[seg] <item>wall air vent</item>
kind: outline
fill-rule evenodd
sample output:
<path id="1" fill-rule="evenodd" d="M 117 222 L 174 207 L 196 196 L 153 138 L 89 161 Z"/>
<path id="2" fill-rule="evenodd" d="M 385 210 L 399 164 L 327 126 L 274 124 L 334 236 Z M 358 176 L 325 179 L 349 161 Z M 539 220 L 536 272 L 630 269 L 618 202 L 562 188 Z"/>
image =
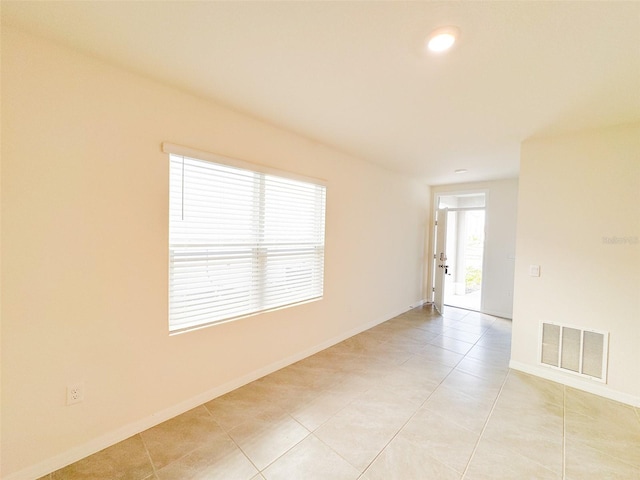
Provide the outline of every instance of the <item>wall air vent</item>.
<path id="1" fill-rule="evenodd" d="M 575 327 L 551 323 L 541 323 L 539 358 L 540 363 L 572 373 L 598 380 L 606 383 L 609 333 L 582 329 Z"/>

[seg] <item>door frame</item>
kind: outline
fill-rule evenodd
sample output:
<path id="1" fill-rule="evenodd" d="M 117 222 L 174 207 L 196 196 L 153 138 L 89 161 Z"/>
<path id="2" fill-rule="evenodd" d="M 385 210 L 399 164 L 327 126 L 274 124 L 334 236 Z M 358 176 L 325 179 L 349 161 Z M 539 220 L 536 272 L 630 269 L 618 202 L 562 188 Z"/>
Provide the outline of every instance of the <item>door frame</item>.
<path id="1" fill-rule="evenodd" d="M 426 298 L 428 302 L 434 303 L 434 298 L 435 278 L 437 266 L 436 251 L 436 230 L 435 226 L 440 198 L 442 196 L 451 196 L 475 194 L 485 194 L 485 230 L 483 250 L 482 269 L 484 273 L 486 270 L 486 246 L 489 238 L 490 232 L 487 226 L 489 222 L 490 211 L 489 207 L 490 203 L 490 192 L 488 188 L 453 188 L 449 189 L 446 187 L 440 188 L 435 185 L 432 189 L 431 220 L 429 226 L 428 273 Z M 486 290 L 482 287 L 481 292 L 481 297 L 480 312 L 483 312 L 485 294 Z"/>
<path id="2" fill-rule="evenodd" d="M 444 310 L 444 304 L 447 262 L 447 248 L 446 250 L 447 240 L 448 208 L 436 209 L 436 219 L 434 224 L 435 230 L 435 241 L 433 258 L 432 263 L 434 264 L 433 285 L 432 293 L 433 297 L 433 303 L 437 311 L 442 314 Z"/>

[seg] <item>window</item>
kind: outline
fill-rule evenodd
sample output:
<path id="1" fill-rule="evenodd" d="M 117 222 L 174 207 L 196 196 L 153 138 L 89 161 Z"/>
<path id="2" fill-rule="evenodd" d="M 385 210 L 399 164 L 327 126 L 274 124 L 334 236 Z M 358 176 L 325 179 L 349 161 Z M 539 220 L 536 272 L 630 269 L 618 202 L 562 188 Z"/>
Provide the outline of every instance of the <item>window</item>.
<path id="1" fill-rule="evenodd" d="M 169 329 L 173 332 L 216 323 L 276 308 L 320 298 L 323 294 L 324 238 L 326 187 L 322 185 L 211 161 L 170 154 L 170 210 L 169 233 L 170 266 L 169 293 Z M 215 161 L 224 160 L 214 156 Z"/>

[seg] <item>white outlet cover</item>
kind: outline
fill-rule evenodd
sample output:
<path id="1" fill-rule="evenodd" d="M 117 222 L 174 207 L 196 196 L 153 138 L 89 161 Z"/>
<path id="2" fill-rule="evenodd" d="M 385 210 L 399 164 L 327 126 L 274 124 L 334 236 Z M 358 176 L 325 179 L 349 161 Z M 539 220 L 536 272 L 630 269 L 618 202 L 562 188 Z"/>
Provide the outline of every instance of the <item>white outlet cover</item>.
<path id="1" fill-rule="evenodd" d="M 78 383 L 72 384 L 67 386 L 66 404 L 71 405 L 82 402 L 84 399 L 84 383 Z"/>
<path id="2" fill-rule="evenodd" d="M 540 265 L 530 265 L 529 268 L 529 275 L 533 277 L 539 277 L 540 275 Z"/>

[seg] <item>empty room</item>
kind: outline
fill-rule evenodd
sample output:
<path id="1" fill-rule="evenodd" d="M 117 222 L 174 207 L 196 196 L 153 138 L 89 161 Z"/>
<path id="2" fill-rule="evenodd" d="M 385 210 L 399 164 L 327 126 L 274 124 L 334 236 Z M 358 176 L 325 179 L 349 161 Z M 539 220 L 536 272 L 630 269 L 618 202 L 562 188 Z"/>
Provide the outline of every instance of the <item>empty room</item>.
<path id="1" fill-rule="evenodd" d="M 457 480 L 534 479 L 565 480 L 640 479 L 640 2 L 170 1 L 1 1 L 0 302 L 0 479 L 5 480 Z"/>

